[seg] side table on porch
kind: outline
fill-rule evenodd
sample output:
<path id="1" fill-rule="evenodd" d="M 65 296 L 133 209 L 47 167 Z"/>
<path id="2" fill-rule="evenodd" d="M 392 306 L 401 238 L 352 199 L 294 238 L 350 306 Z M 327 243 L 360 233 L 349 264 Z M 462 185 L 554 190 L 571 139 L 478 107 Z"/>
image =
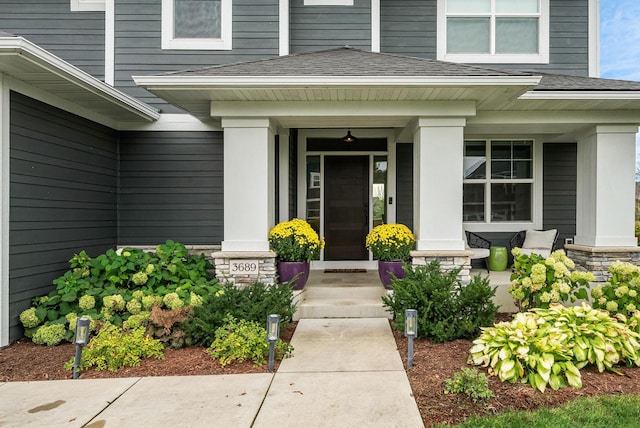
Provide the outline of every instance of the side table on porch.
<path id="1" fill-rule="evenodd" d="M 490 254 L 488 260 L 489 271 L 504 271 L 507 269 L 508 261 L 508 257 L 507 248 L 503 246 L 490 246 Z"/>

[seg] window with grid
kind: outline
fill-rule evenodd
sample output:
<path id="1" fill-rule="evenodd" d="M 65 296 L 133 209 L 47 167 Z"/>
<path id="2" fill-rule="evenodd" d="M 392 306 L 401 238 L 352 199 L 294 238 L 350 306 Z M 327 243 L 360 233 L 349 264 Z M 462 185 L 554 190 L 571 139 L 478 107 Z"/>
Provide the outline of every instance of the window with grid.
<path id="1" fill-rule="evenodd" d="M 439 0 L 444 3 L 440 8 L 440 25 L 443 30 L 439 32 L 439 59 L 445 59 L 469 62 L 528 62 L 535 63 L 548 62 L 548 0 Z"/>
<path id="2" fill-rule="evenodd" d="M 211 49 L 228 50 L 232 48 L 231 34 L 232 20 L 232 0 L 162 0 L 162 49 Z"/>
<path id="3" fill-rule="evenodd" d="M 487 140 L 465 141 L 464 156 L 463 210 L 463 218 L 465 222 L 529 222 L 533 220 L 533 142 L 529 140 Z"/>

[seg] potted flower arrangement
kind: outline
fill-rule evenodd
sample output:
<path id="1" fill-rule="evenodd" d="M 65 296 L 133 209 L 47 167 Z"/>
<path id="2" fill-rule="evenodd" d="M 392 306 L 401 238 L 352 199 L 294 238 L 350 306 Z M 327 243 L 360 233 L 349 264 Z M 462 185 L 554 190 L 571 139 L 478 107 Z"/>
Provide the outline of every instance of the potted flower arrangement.
<path id="1" fill-rule="evenodd" d="M 380 278 L 383 284 L 387 289 L 390 285 L 393 277 L 401 278 L 405 275 L 403 264 L 410 259 L 410 251 L 415 247 L 415 238 L 412 232 L 406 225 L 400 224 L 382 224 L 372 229 L 366 237 L 366 246 L 373 254 L 374 258 L 378 259 L 378 269 Z"/>
<path id="2" fill-rule="evenodd" d="M 292 286 L 294 290 L 302 289 L 308 280 L 310 261 L 318 258 L 321 250 L 324 246 L 324 239 L 321 239 L 313 228 L 306 221 L 295 218 L 289 221 L 282 222 L 275 226 L 269 233 L 269 241 L 271 250 L 278 254 L 278 269 L 279 277 L 281 282 L 287 282 L 291 281 Z"/>

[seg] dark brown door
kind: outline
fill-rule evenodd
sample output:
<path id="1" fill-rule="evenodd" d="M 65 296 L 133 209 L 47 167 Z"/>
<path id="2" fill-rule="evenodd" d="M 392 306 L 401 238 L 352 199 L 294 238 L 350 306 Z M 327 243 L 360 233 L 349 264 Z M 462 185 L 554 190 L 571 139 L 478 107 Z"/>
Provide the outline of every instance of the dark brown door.
<path id="1" fill-rule="evenodd" d="M 369 156 L 325 156 L 325 192 L 324 196 L 325 204 L 325 232 L 326 244 L 324 256 L 324 260 L 368 260 L 368 252 L 365 246 L 365 240 L 368 229 L 368 215 L 369 211 L 368 202 Z"/>

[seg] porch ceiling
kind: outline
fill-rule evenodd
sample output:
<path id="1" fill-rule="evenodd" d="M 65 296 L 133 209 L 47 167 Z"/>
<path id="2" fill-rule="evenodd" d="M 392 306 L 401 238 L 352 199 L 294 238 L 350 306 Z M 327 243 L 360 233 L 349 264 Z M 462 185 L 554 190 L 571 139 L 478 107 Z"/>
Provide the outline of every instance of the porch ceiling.
<path id="1" fill-rule="evenodd" d="M 105 125 L 117 128 L 119 123 L 130 122 L 150 122 L 159 118 L 159 113 L 154 109 L 146 104 L 115 89 L 111 86 L 100 81 L 43 49 L 21 37 L 7 36 L 0 35 L 0 74 L 13 78 L 16 83 L 22 82 L 35 89 L 65 102 L 69 102 L 86 110 L 89 115 L 94 119 Z"/>

